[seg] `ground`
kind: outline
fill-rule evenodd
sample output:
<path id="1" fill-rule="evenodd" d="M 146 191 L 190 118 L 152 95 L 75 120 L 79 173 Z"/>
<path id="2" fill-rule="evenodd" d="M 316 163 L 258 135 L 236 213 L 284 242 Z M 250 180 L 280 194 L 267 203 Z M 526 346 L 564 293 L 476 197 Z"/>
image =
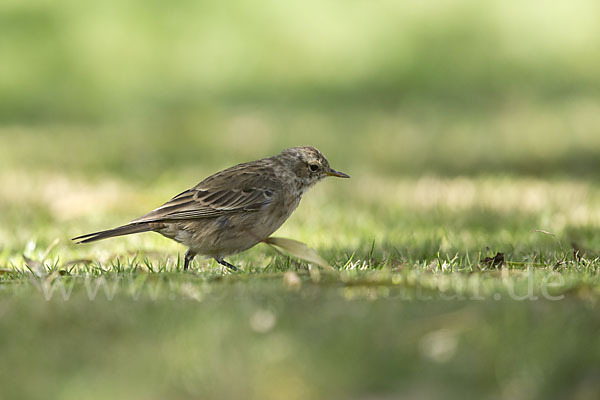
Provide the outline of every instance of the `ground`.
<path id="1" fill-rule="evenodd" d="M 5 128 L 0 136 L 4 167 L 1 172 L 0 333 L 0 382 L 7 398 L 191 398 L 435 398 L 442 392 L 446 398 L 595 398 L 599 390 L 599 266 L 600 187 L 593 172 L 581 169 L 580 159 L 599 138 L 592 133 L 598 113 L 585 101 L 567 104 L 479 110 L 476 118 L 458 112 L 405 109 L 378 112 L 290 110 L 224 108 L 219 119 L 247 141 L 249 149 L 200 135 L 186 145 L 189 135 L 175 135 L 165 142 L 160 130 L 145 132 L 146 141 L 139 141 L 137 127 L 117 126 L 86 131 L 80 126 Z M 263 244 L 228 259 L 241 269 L 234 274 L 209 260 L 197 259 L 190 271 L 181 271 L 184 247 L 151 233 L 75 246 L 68 238 L 119 224 L 137 217 L 222 167 L 274 153 L 289 141 L 276 133 L 285 125 L 298 130 L 294 144 L 312 144 L 322 149 L 334 167 L 353 175 L 351 180 L 327 179 L 306 195 L 298 210 L 275 236 L 297 239 L 316 249 L 336 269 L 333 273 L 280 254 Z M 575 123 L 575 133 L 566 140 L 559 135 L 563 124 Z M 449 138 L 435 126 L 471 132 Z M 164 155 L 181 150 L 180 157 L 163 159 Z M 153 159 L 152 146 L 163 151 Z M 360 132 L 370 126 L 370 136 Z M 535 140 L 538 146 L 522 147 Z"/>

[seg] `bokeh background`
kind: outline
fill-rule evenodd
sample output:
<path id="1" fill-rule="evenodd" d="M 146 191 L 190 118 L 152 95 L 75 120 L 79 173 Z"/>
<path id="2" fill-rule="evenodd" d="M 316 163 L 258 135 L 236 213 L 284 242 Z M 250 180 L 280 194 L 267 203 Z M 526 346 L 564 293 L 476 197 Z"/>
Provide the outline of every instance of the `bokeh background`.
<path id="1" fill-rule="evenodd" d="M 600 89 L 600 5 L 593 0 L 517 2 L 461 0 L 435 1 L 305 1 L 295 4 L 272 1 L 180 1 L 174 4 L 157 1 L 95 2 L 28 0 L 5 0 L 0 7 L 0 83 L 1 161 L 3 167 L 34 167 L 86 174 L 112 173 L 150 182 L 161 174 L 188 168 L 216 169 L 235 161 L 269 155 L 289 145 L 313 143 L 346 169 L 392 175 L 433 173 L 441 175 L 495 173 L 597 177 L 600 165 L 599 107 L 597 99 Z"/>
<path id="2" fill-rule="evenodd" d="M 1 0 L 0 5 L 0 289 L 0 382 L 8 397 L 103 398 L 314 398 L 453 398 L 598 398 L 598 252 L 600 241 L 600 5 L 597 0 L 436 0 L 172 1 Z M 75 247 L 68 238 L 130 221 L 219 169 L 274 154 L 287 147 L 308 144 L 321 149 L 334 167 L 351 175 L 352 180 L 329 180 L 313 190 L 278 235 L 308 242 L 336 266 L 361 276 L 382 267 L 404 274 L 422 271 L 433 280 L 432 290 L 444 293 L 446 273 L 476 272 L 481 258 L 503 251 L 513 270 L 532 264 L 551 276 L 567 259 L 574 264 L 563 271 L 575 295 L 560 303 L 471 302 L 467 303 L 397 301 L 386 297 L 393 289 L 372 289 L 372 282 L 313 282 L 302 266 L 260 246 L 230 260 L 250 274 L 225 279 L 215 265 L 200 260 L 193 275 L 172 272 L 183 247 L 152 233 Z M 165 271 L 150 278 L 163 283 L 171 295 L 136 303 L 124 292 L 113 301 L 89 302 L 79 285 L 74 292 L 79 302 L 45 302 L 11 270 L 29 274 L 22 255 L 62 268 L 81 258 L 89 269 L 73 269 L 74 279 L 99 273 L 118 280 L 143 277 L 143 259 Z M 279 273 L 287 268 L 299 273 L 305 286 L 297 292 L 283 284 Z M 499 276 L 489 273 L 489 288 L 501 287 Z M 557 236 L 532 233 L 540 228 Z"/>

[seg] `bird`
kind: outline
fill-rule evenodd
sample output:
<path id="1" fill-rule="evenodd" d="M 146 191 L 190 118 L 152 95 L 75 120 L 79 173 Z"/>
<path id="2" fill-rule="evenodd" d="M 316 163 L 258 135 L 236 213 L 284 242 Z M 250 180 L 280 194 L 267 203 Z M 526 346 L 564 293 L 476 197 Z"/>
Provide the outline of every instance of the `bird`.
<path id="1" fill-rule="evenodd" d="M 238 268 L 224 259 L 229 256 L 242 252 L 265 240 L 284 223 L 298 206 L 303 195 L 317 183 L 327 177 L 351 178 L 347 174 L 334 170 L 321 152 L 312 146 L 286 148 L 278 155 L 236 165 L 211 175 L 193 187 L 184 191 L 150 212 L 122 226 L 79 236 L 71 239 L 79 244 L 88 243 L 113 237 L 153 231 L 184 245 L 187 249 L 184 258 L 184 270 L 188 269 L 190 264 L 196 255 L 212 258 L 232 271 Z"/>

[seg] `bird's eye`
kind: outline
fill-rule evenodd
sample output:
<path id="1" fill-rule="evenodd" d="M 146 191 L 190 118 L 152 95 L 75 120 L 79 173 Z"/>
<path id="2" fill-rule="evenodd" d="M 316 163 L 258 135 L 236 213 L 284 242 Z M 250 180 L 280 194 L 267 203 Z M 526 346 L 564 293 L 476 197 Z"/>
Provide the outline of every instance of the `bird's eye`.
<path id="1" fill-rule="evenodd" d="M 310 163 L 309 168 L 311 172 L 316 172 L 319 168 L 320 167 L 316 164 L 311 164 Z"/>

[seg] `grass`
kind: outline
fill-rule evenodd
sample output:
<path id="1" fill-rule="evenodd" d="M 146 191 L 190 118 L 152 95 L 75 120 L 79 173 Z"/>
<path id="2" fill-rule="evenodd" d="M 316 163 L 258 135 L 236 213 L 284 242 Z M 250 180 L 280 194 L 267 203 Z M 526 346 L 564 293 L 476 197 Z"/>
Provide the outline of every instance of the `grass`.
<path id="1" fill-rule="evenodd" d="M 71 244 L 69 237 L 126 222 L 198 180 L 197 172 L 176 164 L 151 184 L 126 172 L 114 174 L 103 148 L 71 155 L 96 163 L 107 162 L 106 170 L 71 171 L 56 164 L 53 172 L 42 170 L 33 158 L 2 172 L 0 278 L 0 379 L 5 396 L 28 398 L 141 398 L 361 398 L 386 397 L 449 398 L 596 398 L 598 387 L 600 268 L 600 186 L 593 180 L 567 176 L 503 175 L 474 172 L 462 176 L 391 174 L 389 167 L 363 159 L 353 166 L 344 157 L 344 150 L 329 150 L 330 162 L 353 175 L 352 181 L 327 180 L 312 190 L 277 235 L 302 240 L 319 251 L 338 271 L 327 272 L 281 255 L 262 245 L 228 259 L 242 270 L 233 274 L 209 260 L 197 260 L 192 271 L 182 272 L 182 247 L 155 234 L 142 234 L 84 246 Z M 32 155 L 49 156 L 26 135 L 19 139 Z M 498 263 L 481 261 L 499 252 L 505 255 Z M 79 146 L 58 136 L 55 146 Z M 496 157 L 508 159 L 511 149 L 503 149 Z M 16 154 L 27 150 L 7 141 Z M 200 170 L 209 173 L 208 161 L 199 163 Z M 550 142 L 546 155 L 559 150 Z M 451 161 L 440 152 L 440 165 Z"/>

